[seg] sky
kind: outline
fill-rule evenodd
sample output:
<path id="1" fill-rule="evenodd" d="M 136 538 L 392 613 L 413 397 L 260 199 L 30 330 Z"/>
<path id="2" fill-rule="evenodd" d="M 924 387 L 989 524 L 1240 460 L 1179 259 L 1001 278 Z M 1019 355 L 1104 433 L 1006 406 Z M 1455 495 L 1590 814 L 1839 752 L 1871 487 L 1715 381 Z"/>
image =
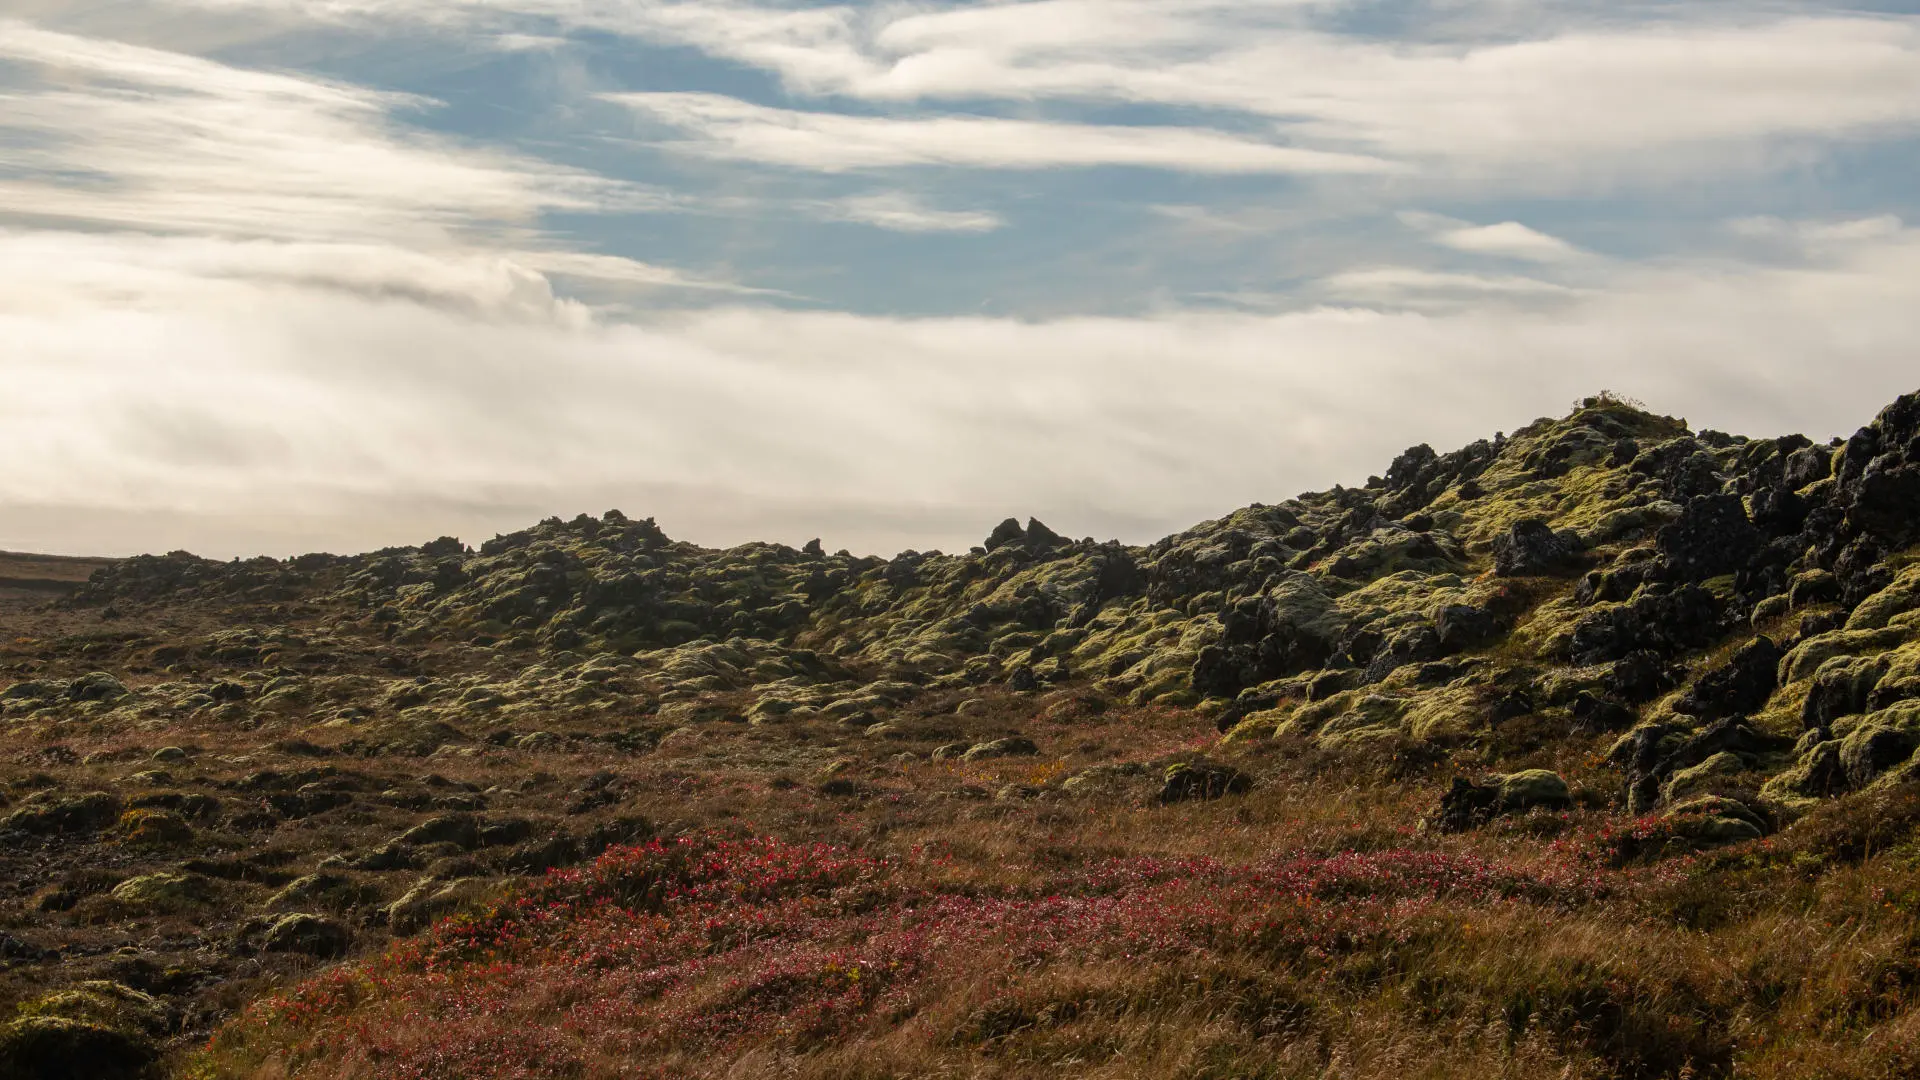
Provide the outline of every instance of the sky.
<path id="1" fill-rule="evenodd" d="M 474 543 L 549 516 L 618 509 L 705 545 L 821 538 L 830 551 L 966 550 L 1006 516 L 1037 516 L 1065 534 L 1145 542 L 1247 504 L 1366 480 L 1412 443 L 1449 449 L 1611 390 L 1703 427 L 1753 434 L 1848 435 L 1920 375 L 1920 4 L 1503 0 L 1077 0 L 831 4 L 758 0 L 0 0 L 0 549 L 115 555 L 184 548 L 213 557 L 365 550 L 452 534 Z"/>

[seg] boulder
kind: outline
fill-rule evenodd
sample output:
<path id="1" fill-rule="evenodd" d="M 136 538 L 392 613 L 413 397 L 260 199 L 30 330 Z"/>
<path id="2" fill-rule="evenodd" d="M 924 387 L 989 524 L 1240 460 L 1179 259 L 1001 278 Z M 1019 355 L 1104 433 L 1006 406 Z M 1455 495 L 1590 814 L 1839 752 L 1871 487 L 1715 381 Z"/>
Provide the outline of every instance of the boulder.
<path id="1" fill-rule="evenodd" d="M 1094 766 L 1074 775 L 1062 783 L 1061 791 L 1076 797 L 1085 797 L 1115 793 L 1149 775 L 1149 769 L 1138 761 Z"/>
<path id="2" fill-rule="evenodd" d="M 1823 446 L 1807 446 L 1796 450 L 1788 455 L 1784 468 L 1784 481 L 1787 486 L 1797 491 L 1826 478 L 1831 474 L 1832 450 Z"/>
<path id="3" fill-rule="evenodd" d="M 1664 789 L 1664 799 L 1670 803 L 1679 802 L 1699 793 L 1726 778 L 1746 771 L 1747 765 L 1739 756 L 1727 751 L 1722 751 L 1710 756 L 1698 764 L 1673 772 L 1666 782 Z"/>
<path id="4" fill-rule="evenodd" d="M 0 821 L 0 828 L 38 835 L 69 835 L 96 832 L 113 824 L 119 817 L 122 805 L 119 797 L 103 792 L 92 792 L 51 802 L 21 807 Z"/>
<path id="5" fill-rule="evenodd" d="M 1765 538 L 1750 521 L 1740 496 L 1729 493 L 1698 495 L 1688 502 L 1680 518 L 1660 529 L 1656 536 L 1656 545 L 1671 572 L 1683 580 L 1701 580 L 1737 571 L 1760 547 Z"/>
<path id="6" fill-rule="evenodd" d="M 1801 721 L 1804 730 L 1826 730 L 1836 720 L 1865 711 L 1875 690 L 1887 671 L 1888 663 L 1884 657 L 1835 656 L 1825 661 L 1815 670 L 1813 680 L 1802 706 Z"/>
<path id="7" fill-rule="evenodd" d="M 1577 664 L 1598 664 L 1619 660 L 1640 651 L 1663 657 L 1707 645 L 1717 638 L 1728 622 L 1727 605 L 1708 590 L 1691 584 L 1672 589 L 1655 582 L 1640 589 L 1631 601 L 1594 608 L 1575 623 L 1568 645 L 1568 658 Z"/>
<path id="8" fill-rule="evenodd" d="M 1775 831 L 1769 816 L 1738 800 L 1714 795 L 1703 795 L 1675 804 L 1662 816 L 1662 820 L 1671 824 L 1674 834 L 1696 849 L 1707 849 L 1759 839 Z"/>
<path id="9" fill-rule="evenodd" d="M 1788 598 L 1791 606 L 1796 608 L 1812 604 L 1829 603 L 1839 600 L 1842 590 L 1840 582 L 1830 571 L 1816 568 L 1801 572 L 1793 577 L 1788 588 Z"/>
<path id="10" fill-rule="evenodd" d="M 63 692 L 61 687 L 56 683 L 40 680 L 26 680 L 9 686 L 5 691 L 0 691 L 0 701 L 44 701 L 60 696 Z"/>
<path id="11" fill-rule="evenodd" d="M 347 864 L 353 869 L 377 872 L 411 869 L 417 866 L 418 862 L 411 845 L 397 841 L 390 841 L 379 848 L 356 857 Z"/>
<path id="12" fill-rule="evenodd" d="M 156 847 L 170 847 L 190 843 L 195 835 L 193 828 L 180 816 L 169 811 L 152 809 L 134 809 L 121 816 L 118 827 L 125 842 L 133 846 Z"/>
<path id="13" fill-rule="evenodd" d="M 1201 649 L 1191 669 L 1191 682 L 1195 690 L 1215 696 L 1231 697 L 1244 687 L 1322 667 L 1333 654 L 1345 628 L 1341 614 L 1319 580 L 1306 573 L 1289 572 L 1262 594 L 1237 601 L 1221 615 L 1222 639 Z"/>
<path id="14" fill-rule="evenodd" d="M 1625 773 L 1629 811 L 1636 814 L 1650 812 L 1659 801 L 1666 778 L 1724 752 L 1733 754 L 1749 769 L 1761 764 L 1766 758 L 1792 748 L 1792 741 L 1756 728 L 1744 718 L 1728 718 L 1694 732 L 1669 724 L 1649 724 L 1621 736 L 1609 751 L 1606 759 Z"/>
<path id="15" fill-rule="evenodd" d="M 323 958 L 333 958 L 344 954 L 351 944 L 352 934 L 347 926 L 335 919 L 309 913 L 293 913 L 281 917 L 268 929 L 262 941 L 264 951 L 295 953 Z"/>
<path id="16" fill-rule="evenodd" d="M 526 843 L 509 850 L 501 858 L 499 864 L 507 872 L 528 875 L 543 874 L 552 869 L 574 865 L 584 858 L 579 842 L 572 837 L 565 834 Z"/>
<path id="17" fill-rule="evenodd" d="M 480 838 L 478 824 L 472 815 L 457 813 L 434 817 L 422 822 L 396 838 L 399 843 L 415 847 L 438 843 L 451 843 L 470 849 L 479 846 Z"/>
<path id="18" fill-rule="evenodd" d="M 990 741 L 974 745 L 961 756 L 964 761 L 974 761 L 1017 756 L 1031 756 L 1039 754 L 1039 748 L 1030 738 L 1015 736 Z"/>
<path id="19" fill-rule="evenodd" d="M 105 672 L 93 672 L 73 680 L 66 689 L 68 700 L 79 702 L 111 702 L 127 696 L 131 692 L 117 677 Z"/>
<path id="20" fill-rule="evenodd" d="M 98 1024 L 52 1016 L 33 1016 L 17 1019 L 0 1028 L 0 1075 L 12 1080 L 136 1080 L 147 1075 L 157 1053 L 151 1041 L 144 1037 Z"/>
<path id="21" fill-rule="evenodd" d="M 105 980 L 86 980 L 45 994 L 19 1006 L 19 1015 L 29 1017 L 56 1017 L 149 1036 L 162 1034 L 168 1027 L 167 1013 L 160 1001 L 151 995 L 116 982 Z"/>
<path id="22" fill-rule="evenodd" d="M 991 531 L 984 543 L 985 550 L 992 552 L 1009 544 L 1017 543 L 1024 538 L 1024 532 L 1018 520 L 1013 517 L 1004 520 Z"/>
<path id="23" fill-rule="evenodd" d="M 158 872 L 131 878 L 117 885 L 110 894 L 113 900 L 130 908 L 151 912 L 174 912 L 194 907 L 212 898 L 214 883 L 197 874 Z"/>
<path id="24" fill-rule="evenodd" d="M 1556 773 L 1546 769 L 1531 769 L 1502 776 L 1498 782 L 1499 801 L 1502 812 L 1515 812 L 1538 807 L 1563 809 L 1571 805 L 1570 789 L 1564 779 Z"/>
<path id="25" fill-rule="evenodd" d="M 1216 799 L 1229 795 L 1243 794 L 1252 788 L 1254 782 L 1252 777 L 1243 771 L 1224 764 L 1200 759 L 1176 764 L 1167 767 L 1162 786 L 1157 798 L 1160 803 L 1169 804 L 1183 801 Z"/>
<path id="26" fill-rule="evenodd" d="M 1866 785 L 1883 773 L 1911 758 L 1920 742 L 1912 732 L 1886 724 L 1866 722 L 1841 740 L 1838 755 L 1839 764 L 1849 787 L 1857 789 Z"/>
<path id="27" fill-rule="evenodd" d="M 1529 576 L 1549 574 L 1565 569 L 1580 553 L 1581 545 L 1577 535 L 1570 530 L 1553 531 L 1545 521 L 1538 519 L 1525 519 L 1514 524 L 1493 539 L 1494 570 L 1497 576 Z"/>
<path id="28" fill-rule="evenodd" d="M 1694 715 L 1708 722 L 1732 716 L 1749 715 L 1764 707 L 1777 685 L 1777 671 L 1784 651 L 1769 637 L 1757 636 L 1735 652 L 1727 662 L 1707 672 L 1675 703 L 1674 710 Z"/>
<path id="29" fill-rule="evenodd" d="M 1499 816 L 1527 811 L 1534 808 L 1563 809 L 1571 807 L 1571 794 L 1563 778 L 1550 770 L 1534 769 L 1494 777 L 1479 783 L 1457 776 L 1448 791 L 1442 795 L 1439 806 L 1427 821 L 1443 832 L 1465 831 L 1479 826 Z"/>
<path id="30" fill-rule="evenodd" d="M 1441 607 L 1434 616 L 1433 627 L 1440 648 L 1449 652 L 1455 652 L 1482 644 L 1496 634 L 1499 628 L 1495 616 L 1481 608 L 1464 604 L 1449 604 Z"/>

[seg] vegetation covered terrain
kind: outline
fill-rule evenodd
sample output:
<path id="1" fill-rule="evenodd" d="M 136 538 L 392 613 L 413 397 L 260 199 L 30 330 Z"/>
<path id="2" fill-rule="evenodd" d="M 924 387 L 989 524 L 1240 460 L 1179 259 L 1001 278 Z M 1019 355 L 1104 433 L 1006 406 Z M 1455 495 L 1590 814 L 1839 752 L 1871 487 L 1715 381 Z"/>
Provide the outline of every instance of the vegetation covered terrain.
<path id="1" fill-rule="evenodd" d="M 1702 432 L 1609 396 L 1446 455 L 1415 446 L 1369 483 L 1247 508 L 1141 548 L 1006 521 L 972 552 L 871 558 L 770 544 L 704 550 L 618 513 L 551 521 L 470 549 L 451 539 L 370 554 L 218 563 L 180 553 L 115 561 L 57 600 L 49 586 L 0 593 L 0 1077 L 1894 1077 L 1920 1074 L 1920 393 L 1833 445 Z"/>

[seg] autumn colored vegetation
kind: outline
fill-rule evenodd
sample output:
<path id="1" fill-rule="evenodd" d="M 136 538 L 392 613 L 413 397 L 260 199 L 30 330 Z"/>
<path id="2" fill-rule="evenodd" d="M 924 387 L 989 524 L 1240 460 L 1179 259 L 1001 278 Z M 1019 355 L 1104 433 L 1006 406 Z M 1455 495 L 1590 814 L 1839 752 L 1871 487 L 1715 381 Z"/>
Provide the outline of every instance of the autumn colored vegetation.
<path id="1" fill-rule="evenodd" d="M 1615 1076 L 1898 1077 L 1920 1064 L 1911 999 L 1920 980 L 1919 793 L 1906 789 L 1835 803 L 1771 840 L 1699 855 L 1657 845 L 1652 822 L 1623 829 L 1596 812 L 1536 813 L 1467 840 L 1401 828 L 1393 788 L 1360 780 L 1337 799 L 1353 820 L 1310 814 L 1283 820 L 1310 789 L 1250 796 L 1249 804 L 1008 817 L 876 856 L 846 846 L 707 832 L 612 851 L 397 944 L 377 959 L 336 969 L 254 1003 L 195 1059 L 190 1075 L 315 1077 L 1097 1076 L 1130 1077 Z M 1107 855 L 1139 839 L 1152 854 Z"/>

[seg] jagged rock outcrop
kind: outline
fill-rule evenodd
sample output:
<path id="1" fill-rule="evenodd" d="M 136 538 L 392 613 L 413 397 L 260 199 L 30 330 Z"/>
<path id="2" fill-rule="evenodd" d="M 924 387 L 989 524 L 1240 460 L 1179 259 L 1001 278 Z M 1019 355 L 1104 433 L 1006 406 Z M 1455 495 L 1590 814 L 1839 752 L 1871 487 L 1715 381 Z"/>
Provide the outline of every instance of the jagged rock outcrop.
<path id="1" fill-rule="evenodd" d="M 405 714 L 359 736 L 366 747 L 424 754 L 474 741 L 472 714 L 533 717 L 510 737 L 540 737 L 542 709 L 631 703 L 667 724 L 821 716 L 868 727 L 928 688 L 1001 685 L 1028 694 L 1079 681 L 1132 703 L 1213 704 L 1220 728 L 1238 739 L 1280 732 L 1338 746 L 1380 737 L 1474 742 L 1521 715 L 1587 736 L 1633 729 L 1616 756 L 1634 805 L 1657 806 L 1671 787 L 1765 783 L 1796 798 L 1855 788 L 1905 767 L 1917 727 L 1897 707 L 1920 696 L 1913 644 L 1920 626 L 1920 393 L 1900 398 L 1850 438 L 1819 446 L 1801 435 L 1761 440 L 1701 431 L 1603 395 L 1570 413 L 1447 453 L 1416 445 L 1369 483 L 1249 507 L 1142 547 L 1069 539 L 1036 520 L 1007 519 L 970 553 L 903 552 L 889 560 L 760 542 L 718 551 L 671 540 L 651 519 L 558 517 L 469 549 L 451 538 L 363 555 L 216 563 L 179 553 L 123 561 L 102 572 L 72 601 L 82 607 L 317 600 L 348 604 L 397 648 L 450 641 L 524 656 L 530 665 L 514 681 L 414 687 L 397 671 L 389 699 Z M 245 627 L 173 648 L 157 662 L 276 665 L 325 644 L 286 628 Z M 132 709 L 143 697 L 104 673 L 67 686 L 24 681 L 0 692 L 5 711 Z M 212 704 L 275 712 L 315 708 L 329 688 L 265 681 L 213 687 Z M 35 809 L 13 811 L 21 828 L 67 828 Z"/>

